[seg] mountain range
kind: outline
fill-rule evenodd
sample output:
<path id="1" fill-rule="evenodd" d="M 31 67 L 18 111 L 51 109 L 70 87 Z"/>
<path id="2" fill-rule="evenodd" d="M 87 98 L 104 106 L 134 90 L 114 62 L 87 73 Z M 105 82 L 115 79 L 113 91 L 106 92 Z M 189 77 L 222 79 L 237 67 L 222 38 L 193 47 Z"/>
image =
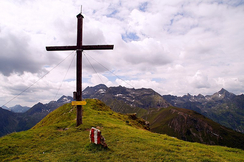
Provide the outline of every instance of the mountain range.
<path id="1" fill-rule="evenodd" d="M 12 107 L 7 108 L 9 107 L 3 106 L 2 108 L 10 111 L 16 113 L 23 113 L 29 110 L 30 108 L 30 107 L 18 105 L 16 105 Z"/>
<path id="2" fill-rule="evenodd" d="M 128 88 L 120 86 L 116 87 L 108 87 L 105 85 L 101 84 L 93 87 L 87 87 L 83 92 L 83 98 L 95 98 L 100 100 L 110 107 L 113 111 L 127 114 L 129 113 L 138 117 L 141 117 L 150 122 L 150 127 L 152 132 L 167 134 L 183 140 L 208 144 L 226 145 L 226 146 L 242 148 L 244 145 L 243 141 L 238 139 L 244 139 L 243 134 L 234 131 L 225 127 L 210 120 L 212 116 L 216 117 L 218 113 L 223 113 L 223 108 L 220 106 L 224 105 L 226 111 L 226 105 L 231 104 L 233 105 L 227 109 L 234 119 L 236 114 L 238 114 L 240 119 L 244 116 L 236 110 L 243 109 L 243 95 L 235 95 L 223 89 L 212 95 L 205 96 L 201 95 L 195 96 L 191 96 L 190 94 L 180 97 L 169 95 L 162 96 L 158 93 L 151 89 L 142 88 L 140 89 Z M 50 112 L 60 106 L 73 100 L 72 97 L 63 96 L 57 101 L 52 101 L 47 104 L 38 103 L 24 113 L 20 113 L 4 112 L 8 118 L 1 118 L 4 122 L 0 126 L 1 130 L 0 135 L 2 135 L 16 131 L 26 130 L 32 127 Z M 225 117 L 220 121 L 225 123 Z M 236 109 L 236 105 L 241 107 Z M 208 116 L 206 114 L 210 113 L 212 114 Z M 237 125 L 241 128 L 242 128 L 242 125 Z M 219 107 L 212 107 L 216 105 Z M 4 111 L 1 108 L 0 111 Z"/>
<path id="3" fill-rule="evenodd" d="M 193 110 L 205 116 L 222 125 L 237 131 L 244 133 L 244 95 L 237 95 L 233 94 L 222 88 L 221 90 L 217 92 L 212 95 L 208 95 L 204 96 L 200 94 L 196 96 L 193 96 L 189 94 L 179 97 L 171 95 L 161 95 L 151 89 L 140 88 L 142 89 L 126 88 L 121 86 L 117 87 L 108 87 L 103 84 L 92 87 L 87 87 L 83 92 L 83 98 L 97 98 L 101 100 L 111 107 L 114 111 L 124 113 L 137 112 L 140 118 L 147 109 L 152 108 L 166 108 L 172 106 Z"/>
<path id="4" fill-rule="evenodd" d="M 174 96 L 170 95 L 163 95 L 162 97 L 168 102 L 174 106 L 188 109 L 193 110 L 205 116 L 222 125 L 237 131 L 240 132 L 244 133 L 244 95 L 237 95 L 233 94 L 222 88 L 221 90 L 217 92 L 212 95 L 208 95 L 204 96 L 200 94 L 196 96 L 195 96 L 188 94 L 181 97 Z"/>
<path id="5" fill-rule="evenodd" d="M 152 108 L 165 108 L 171 106 L 162 96 L 153 90 L 151 89 L 142 88 L 140 89 L 128 88 L 120 86 L 116 87 L 109 87 L 109 88 L 105 85 L 101 84 L 93 87 L 87 87 L 87 88 L 83 90 L 83 97 L 84 99 L 89 98 L 96 98 L 102 101 L 106 104 L 111 107 L 112 110 L 117 112 L 124 113 L 135 113 L 135 111 L 140 118 L 144 112 L 145 113 L 147 109 Z"/>

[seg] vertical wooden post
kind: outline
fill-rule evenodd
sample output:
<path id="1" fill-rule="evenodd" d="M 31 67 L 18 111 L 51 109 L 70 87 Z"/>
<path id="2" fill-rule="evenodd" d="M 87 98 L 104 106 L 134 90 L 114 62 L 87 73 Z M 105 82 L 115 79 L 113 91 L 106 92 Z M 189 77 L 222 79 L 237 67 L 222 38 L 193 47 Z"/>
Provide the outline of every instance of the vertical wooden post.
<path id="1" fill-rule="evenodd" d="M 77 82 L 76 83 L 76 88 L 77 93 L 76 100 L 78 101 L 82 101 L 82 50 L 82 32 L 83 20 L 83 16 L 80 14 L 78 14 L 77 17 L 77 50 L 76 49 L 77 55 L 77 71 L 76 78 Z M 77 125 L 78 127 L 81 123 L 82 125 L 82 105 L 77 105 Z"/>

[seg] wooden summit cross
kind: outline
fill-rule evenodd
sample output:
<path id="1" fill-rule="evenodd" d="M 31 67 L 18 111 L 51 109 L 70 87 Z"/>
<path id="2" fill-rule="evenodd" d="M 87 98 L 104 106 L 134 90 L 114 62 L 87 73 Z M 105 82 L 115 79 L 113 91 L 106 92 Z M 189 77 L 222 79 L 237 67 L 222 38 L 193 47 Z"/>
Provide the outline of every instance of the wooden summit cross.
<path id="1" fill-rule="evenodd" d="M 83 105 L 87 104 L 83 101 L 82 100 L 82 51 L 85 50 L 98 50 L 113 49 L 114 45 L 82 45 L 82 37 L 83 19 L 84 18 L 81 12 L 77 16 L 77 45 L 75 46 L 50 46 L 46 47 L 46 50 L 49 51 L 57 51 L 72 50 L 76 50 L 77 54 L 77 63 L 76 80 L 77 78 L 76 85 L 76 91 L 74 94 L 74 98 L 77 100 L 71 104 L 77 105 L 77 125 L 78 127 L 81 123 L 82 125 L 82 105 Z"/>

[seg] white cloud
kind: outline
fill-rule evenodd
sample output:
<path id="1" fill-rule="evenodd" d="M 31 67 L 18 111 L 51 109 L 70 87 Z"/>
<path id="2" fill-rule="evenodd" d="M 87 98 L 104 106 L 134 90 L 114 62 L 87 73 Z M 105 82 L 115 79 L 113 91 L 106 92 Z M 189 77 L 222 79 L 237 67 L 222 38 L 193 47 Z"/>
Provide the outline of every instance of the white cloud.
<path id="1" fill-rule="evenodd" d="M 150 80 L 148 79 L 132 80 L 126 80 L 116 79 L 116 83 L 122 86 L 128 87 L 131 88 L 150 88 L 154 89 L 158 87 L 159 87 L 159 83 L 158 83 L 155 81 Z"/>
<path id="2" fill-rule="evenodd" d="M 96 0 L 84 1 L 53 0 L 33 1 L 26 0 L 18 1 L 1 1 L 0 10 L 0 78 L 0 104 L 4 104 L 17 94 L 37 80 L 73 52 L 47 52 L 44 46 L 61 45 L 76 45 L 76 16 L 80 10 L 80 5 L 83 5 L 84 24 L 83 29 L 83 44 L 114 44 L 114 51 L 85 51 L 83 59 L 83 89 L 87 86 L 91 86 L 102 83 L 108 86 L 124 85 L 130 87 L 123 80 L 137 88 L 145 87 L 153 89 L 161 94 L 183 95 L 187 93 L 196 94 L 212 94 L 223 87 L 231 92 L 239 94 L 244 92 L 243 78 L 244 24 L 242 20 L 244 15 L 242 2 L 228 0 L 224 1 L 212 0 L 205 1 L 171 0 L 164 1 L 158 0 L 151 1 L 145 0 L 130 1 L 126 0 L 100 1 Z M 9 105 L 19 104 L 24 105 L 30 105 L 40 101 L 45 103 L 51 100 L 58 94 L 72 95 L 75 90 L 75 61 L 71 63 L 73 54 L 27 91 L 13 101 Z"/>
<path id="3" fill-rule="evenodd" d="M 199 69 L 199 72 L 198 70 L 192 78 L 191 78 L 190 82 L 192 85 L 192 87 L 199 88 L 199 89 L 202 88 L 209 88 L 210 86 L 210 85 L 208 81 L 208 77 L 205 73 L 204 75 Z"/>
<path id="4" fill-rule="evenodd" d="M 93 85 L 104 84 L 109 86 L 112 85 L 112 82 L 108 80 L 109 79 L 104 76 L 100 74 L 92 74 L 91 78 L 91 82 Z"/>

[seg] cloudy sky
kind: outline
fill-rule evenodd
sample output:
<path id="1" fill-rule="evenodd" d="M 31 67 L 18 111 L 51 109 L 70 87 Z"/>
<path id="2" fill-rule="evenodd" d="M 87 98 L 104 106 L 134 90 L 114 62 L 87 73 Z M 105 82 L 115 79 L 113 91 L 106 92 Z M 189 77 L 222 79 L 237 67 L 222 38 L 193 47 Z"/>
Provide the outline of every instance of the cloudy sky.
<path id="1" fill-rule="evenodd" d="M 83 51 L 83 88 L 105 83 L 108 87 L 121 85 L 130 88 L 151 88 L 163 95 L 170 94 L 180 96 L 189 93 L 193 95 L 201 94 L 205 95 L 214 93 L 224 88 L 233 93 L 238 94 L 244 94 L 244 0 L 238 0 L 128 0 L 29 0 L 0 0 L 0 104 L 9 107 L 19 104 L 23 106 L 31 106 L 38 102 L 46 103 L 52 100 L 56 100 L 63 95 L 72 95 L 76 85 L 76 51 L 46 51 L 45 46 L 76 45 L 77 14 L 79 14 L 82 6 L 82 13 L 84 17 L 83 32 L 83 41 L 85 45 L 94 44 L 114 44 L 114 50 L 100 51 Z"/>

